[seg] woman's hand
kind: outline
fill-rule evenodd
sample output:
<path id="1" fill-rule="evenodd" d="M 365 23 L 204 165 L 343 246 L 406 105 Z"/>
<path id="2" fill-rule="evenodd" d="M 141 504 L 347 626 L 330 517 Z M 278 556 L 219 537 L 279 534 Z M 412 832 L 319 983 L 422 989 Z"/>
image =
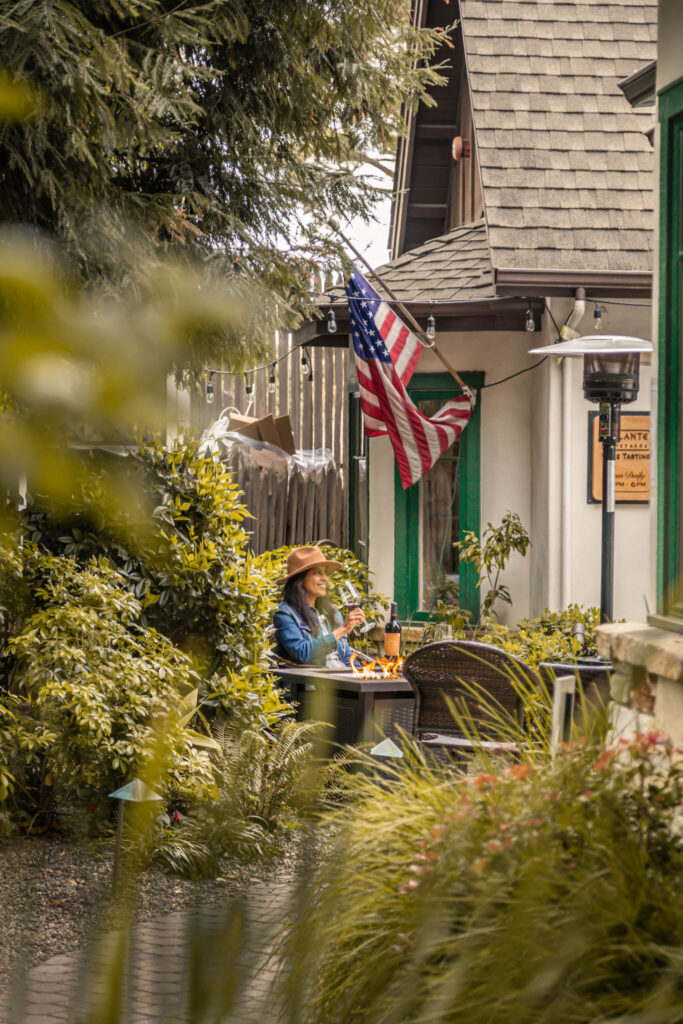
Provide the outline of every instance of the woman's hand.
<path id="1" fill-rule="evenodd" d="M 352 609 L 349 613 L 347 618 L 343 624 L 332 631 L 334 636 L 338 640 L 345 636 L 362 623 L 365 619 L 365 615 L 361 609 Z"/>

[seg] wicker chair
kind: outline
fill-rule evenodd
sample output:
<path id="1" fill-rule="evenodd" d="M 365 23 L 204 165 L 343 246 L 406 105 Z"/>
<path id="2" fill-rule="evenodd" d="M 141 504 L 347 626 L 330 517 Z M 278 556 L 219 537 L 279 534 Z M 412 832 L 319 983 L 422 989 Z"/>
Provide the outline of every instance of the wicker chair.
<path id="1" fill-rule="evenodd" d="M 485 692 L 486 698 L 497 711 L 510 714 L 521 722 L 522 712 L 520 697 L 511 680 L 516 679 L 536 687 L 540 686 L 540 679 L 534 671 L 517 658 L 493 646 L 473 641 L 448 641 L 428 644 L 411 654 L 404 663 L 403 672 L 413 688 L 415 695 L 414 735 L 426 747 L 448 748 L 452 752 L 472 750 L 473 744 L 458 725 L 448 705 L 448 701 L 473 719 L 481 740 L 475 746 L 493 751 L 516 752 L 517 744 L 496 738 L 496 722 L 482 701 L 463 684 L 475 685 Z"/>

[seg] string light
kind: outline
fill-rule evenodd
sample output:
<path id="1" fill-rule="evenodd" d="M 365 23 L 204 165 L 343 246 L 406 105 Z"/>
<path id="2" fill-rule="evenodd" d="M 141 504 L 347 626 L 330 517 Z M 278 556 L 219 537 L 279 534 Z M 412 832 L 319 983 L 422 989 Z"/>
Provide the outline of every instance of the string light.
<path id="1" fill-rule="evenodd" d="M 307 378 L 310 371 L 310 367 L 306 348 L 304 347 L 302 352 L 301 361 L 301 374 L 303 378 Z"/>
<path id="2" fill-rule="evenodd" d="M 248 397 L 250 397 L 253 395 L 254 387 L 252 382 L 249 377 L 248 372 L 245 372 L 244 376 L 245 378 L 245 392 Z"/>
<path id="3" fill-rule="evenodd" d="M 330 334 L 336 333 L 337 329 L 337 324 L 332 304 L 334 295 L 330 294 L 330 308 L 328 313 L 327 322 L 327 329 Z"/>
<path id="4" fill-rule="evenodd" d="M 433 303 L 434 302 L 430 301 L 429 314 L 427 321 L 426 335 L 427 339 L 431 341 L 435 339 L 436 335 L 436 321 L 432 311 Z"/>
<path id="5" fill-rule="evenodd" d="M 526 310 L 525 325 L 525 330 L 530 333 L 535 331 L 536 329 L 535 321 L 533 312 L 530 306 Z"/>
<path id="6" fill-rule="evenodd" d="M 206 385 L 205 398 L 207 404 L 213 404 L 215 400 L 214 375 L 213 371 L 211 371 L 208 376 Z"/>
<path id="7" fill-rule="evenodd" d="M 275 363 L 271 364 L 271 369 L 268 382 L 268 392 L 273 395 L 276 391 L 275 365 Z"/>
<path id="8" fill-rule="evenodd" d="M 602 328 L 602 322 L 601 311 L 600 306 L 596 304 L 594 311 L 593 326 L 593 330 L 596 332 L 600 332 Z"/>

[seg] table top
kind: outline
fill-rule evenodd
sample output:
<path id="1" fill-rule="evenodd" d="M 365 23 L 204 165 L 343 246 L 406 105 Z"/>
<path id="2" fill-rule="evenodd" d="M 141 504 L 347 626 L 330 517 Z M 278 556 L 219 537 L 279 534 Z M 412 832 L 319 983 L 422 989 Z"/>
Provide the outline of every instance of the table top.
<path id="1" fill-rule="evenodd" d="M 367 679 L 356 676 L 350 670 L 328 669 L 323 667 L 307 666 L 300 667 L 281 667 L 274 669 L 274 674 L 291 683 L 298 683 L 321 686 L 333 686 L 338 689 L 345 689 L 353 692 L 364 693 L 413 693 L 412 688 L 408 680 L 403 677 Z"/>

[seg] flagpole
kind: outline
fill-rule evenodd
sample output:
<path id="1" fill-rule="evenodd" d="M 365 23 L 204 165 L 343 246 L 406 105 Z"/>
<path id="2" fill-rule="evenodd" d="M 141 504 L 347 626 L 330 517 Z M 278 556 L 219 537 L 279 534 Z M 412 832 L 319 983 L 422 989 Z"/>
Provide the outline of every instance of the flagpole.
<path id="1" fill-rule="evenodd" d="M 385 282 L 353 244 L 343 233 L 338 223 L 331 219 L 327 223 L 339 236 L 345 244 L 363 264 L 403 315 L 411 324 L 425 346 L 433 351 L 461 388 L 467 393 L 471 393 L 471 389 L 467 386 L 454 368 L 436 346 L 435 342 L 428 339 L 424 330 L 406 307 L 397 297 Z"/>

